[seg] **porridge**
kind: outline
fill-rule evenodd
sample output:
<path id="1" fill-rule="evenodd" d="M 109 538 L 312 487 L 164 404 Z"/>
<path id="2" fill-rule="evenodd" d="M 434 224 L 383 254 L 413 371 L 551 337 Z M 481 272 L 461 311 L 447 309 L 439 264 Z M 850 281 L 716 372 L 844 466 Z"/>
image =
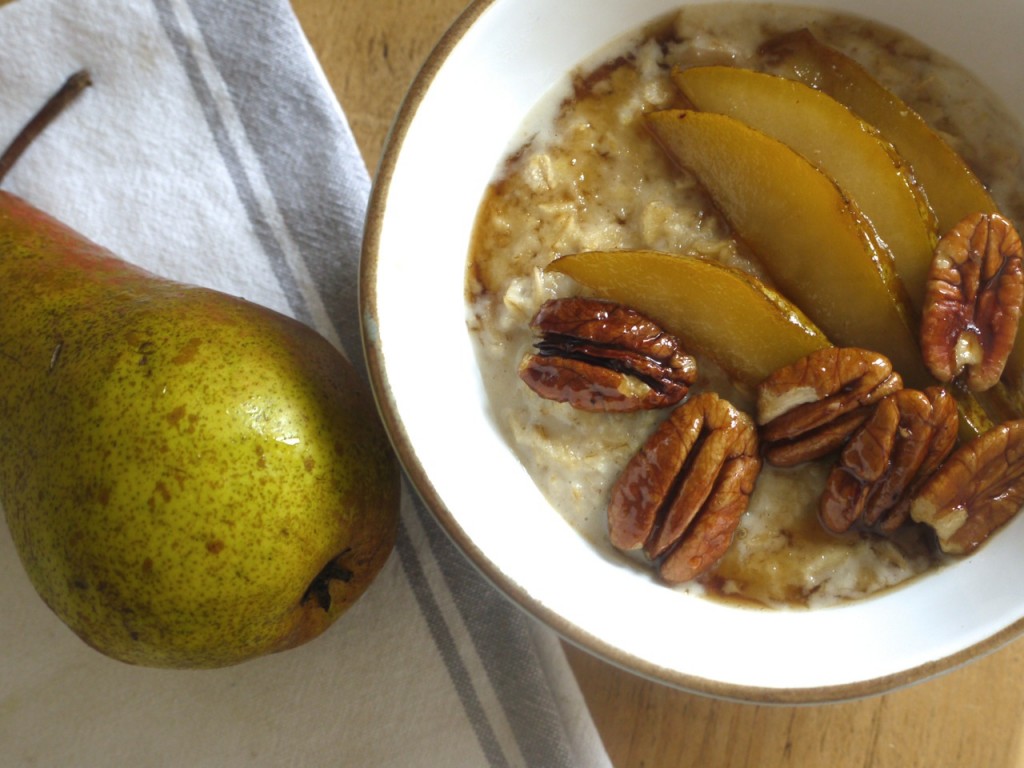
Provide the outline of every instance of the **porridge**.
<path id="1" fill-rule="evenodd" d="M 587 295 L 587 288 L 546 267 L 559 256 L 592 251 L 646 250 L 698 258 L 739 270 L 772 284 L 758 260 L 729 227 L 695 177 L 675 166 L 644 125 L 644 114 L 686 105 L 670 74 L 674 68 L 719 64 L 771 72 L 771 64 L 758 52 L 765 40 L 801 27 L 855 59 L 914 108 L 965 158 L 1009 217 L 1020 221 L 1024 203 L 1017 188 L 1024 138 L 994 97 L 952 62 L 893 31 L 850 17 L 783 6 L 717 4 L 688 8 L 624 40 L 584 66 L 531 117 L 530 139 L 511 151 L 498 170 L 481 204 L 466 274 L 470 319 L 482 374 L 496 423 L 545 496 L 581 535 L 627 567 L 638 567 L 643 557 L 620 553 L 608 542 L 608 506 L 615 481 L 672 408 L 597 414 L 537 396 L 519 377 L 520 364 L 538 341 L 530 322 L 549 299 Z M 677 588 L 769 605 L 825 605 L 878 592 L 936 566 L 942 559 L 926 534 L 912 525 L 889 537 L 856 532 L 837 534 L 824 531 L 816 513 L 832 463 L 822 460 L 785 468 L 765 463 L 728 551 L 706 574 Z M 755 389 L 697 353 L 698 372 L 692 395 L 711 390 L 749 414 L 755 413 Z"/>

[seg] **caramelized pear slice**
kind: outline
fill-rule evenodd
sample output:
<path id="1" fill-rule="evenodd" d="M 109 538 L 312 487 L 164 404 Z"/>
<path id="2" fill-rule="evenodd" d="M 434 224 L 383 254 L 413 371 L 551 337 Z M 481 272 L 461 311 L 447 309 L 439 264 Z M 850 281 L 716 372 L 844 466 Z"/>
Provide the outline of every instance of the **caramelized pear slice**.
<path id="1" fill-rule="evenodd" d="M 835 183 L 786 145 L 727 116 L 686 110 L 668 110 L 647 115 L 650 129 L 676 163 L 694 173 L 735 231 L 756 253 L 778 290 L 801 309 L 836 344 L 871 349 L 886 355 L 910 387 L 925 387 L 932 381 L 923 365 L 915 335 L 910 329 L 904 292 L 893 268 L 892 256 L 875 237 L 855 205 L 842 194 Z"/>
<path id="2" fill-rule="evenodd" d="M 912 167 L 917 179 L 937 217 L 939 232 L 947 232 L 969 214 L 997 212 L 997 207 L 984 186 L 956 151 L 931 128 L 922 117 L 897 96 L 878 82 L 856 61 L 818 40 L 810 31 L 804 29 L 783 35 L 765 44 L 761 50 L 773 68 L 785 76 L 797 79 L 833 97 L 881 132 Z"/>
<path id="3" fill-rule="evenodd" d="M 818 349 L 829 346 L 829 340 L 797 307 L 750 274 L 696 257 L 648 251 L 602 251 L 567 255 L 553 261 L 547 268 L 572 277 L 596 295 L 628 306 L 646 315 L 682 340 L 687 350 L 715 361 L 736 381 L 754 387 L 778 368 L 788 365 Z"/>
<path id="4" fill-rule="evenodd" d="M 936 241 L 934 215 L 914 179 L 911 169 L 879 132 L 833 98 L 795 80 L 734 67 L 708 66 L 674 71 L 673 78 L 685 95 L 700 110 L 729 115 L 789 146 L 833 180 L 847 196 L 853 200 L 893 255 L 896 271 L 906 287 L 914 308 L 919 312 Z"/>

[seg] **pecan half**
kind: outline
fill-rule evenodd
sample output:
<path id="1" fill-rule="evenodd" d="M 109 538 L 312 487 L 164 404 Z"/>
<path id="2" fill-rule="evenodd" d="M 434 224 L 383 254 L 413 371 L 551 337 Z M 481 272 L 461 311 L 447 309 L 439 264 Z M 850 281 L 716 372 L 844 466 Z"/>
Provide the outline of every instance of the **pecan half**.
<path id="1" fill-rule="evenodd" d="M 540 308 L 530 325 L 542 335 L 536 346 L 537 352 L 526 357 L 520 367 L 519 376 L 534 392 L 548 399 L 569 403 L 576 408 L 588 411 L 620 412 L 671 406 L 682 400 L 697 377 L 696 361 L 684 351 L 676 338 L 636 311 L 611 302 L 584 298 L 551 299 Z"/>
<path id="2" fill-rule="evenodd" d="M 962 375 L 969 390 L 978 391 L 989 389 L 999 381 L 1016 336 L 1024 293 L 1023 251 L 1020 237 L 1010 222 L 997 214 L 978 213 L 966 218 L 939 240 L 927 281 L 920 335 L 924 361 L 933 375 L 941 382 L 949 382 Z"/>
<path id="3" fill-rule="evenodd" d="M 900 390 L 882 399 L 860 429 L 852 435 L 828 477 L 825 490 L 819 502 L 819 517 L 823 526 L 834 533 L 843 533 L 856 524 L 864 528 L 876 527 L 883 532 L 892 532 L 906 521 L 910 495 L 949 454 L 956 441 L 959 419 L 955 400 L 945 389 L 930 388 L 924 392 L 913 390 Z"/>
<path id="4" fill-rule="evenodd" d="M 659 573 L 668 583 L 688 582 L 709 570 L 727 552 L 760 472 L 756 427 L 750 418 L 718 395 L 706 391 L 678 407 L 662 423 L 625 468 L 612 489 L 608 515 L 610 541 L 617 548 L 627 551 L 642 548 L 648 557 L 659 562 Z"/>
<path id="5" fill-rule="evenodd" d="M 959 447 L 921 489 L 910 505 L 910 515 L 914 521 L 927 524 L 935 530 L 940 547 L 945 553 L 966 554 L 972 552 L 994 532 L 1016 515 L 1024 502 L 1024 419 L 1003 424 Z"/>
<path id="6" fill-rule="evenodd" d="M 837 449 L 866 421 L 874 404 L 889 394 L 902 388 L 902 379 L 892 368 L 890 361 L 884 355 L 857 348 L 829 347 L 812 353 L 793 364 L 775 371 L 759 385 L 757 393 L 757 411 L 766 461 L 777 466 L 791 466 L 821 457 Z"/>

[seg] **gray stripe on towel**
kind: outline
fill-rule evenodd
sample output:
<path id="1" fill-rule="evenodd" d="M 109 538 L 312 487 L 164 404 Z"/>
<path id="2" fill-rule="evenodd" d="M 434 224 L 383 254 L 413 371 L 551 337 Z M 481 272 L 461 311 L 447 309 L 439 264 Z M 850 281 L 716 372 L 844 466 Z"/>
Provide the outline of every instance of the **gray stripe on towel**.
<path id="1" fill-rule="evenodd" d="M 464 662 L 459 654 L 457 646 L 424 572 L 417 552 L 404 527 L 396 548 L 404 571 L 425 619 L 436 646 L 445 663 L 450 677 L 468 714 L 469 720 L 490 766 L 497 768 L 509 765 L 499 742 L 479 700 L 475 687 Z M 421 520 L 428 514 L 421 507 L 420 499 L 413 499 L 415 513 Z M 423 521 L 428 530 L 427 521 Z"/>
<path id="2" fill-rule="evenodd" d="M 311 317 L 298 289 L 294 276 L 288 267 L 281 244 L 260 213 L 252 186 L 226 128 L 224 119 L 218 109 L 207 82 L 201 72 L 193 50 L 168 0 L 153 0 L 162 26 L 191 84 L 215 143 L 257 237 L 269 258 L 271 266 L 295 317 L 305 323 L 311 323 Z"/>
<path id="3" fill-rule="evenodd" d="M 484 665 L 492 686 L 502 701 L 506 714 L 516 734 L 517 743 L 527 766 L 543 766 L 547 768 L 569 768 L 573 765 L 572 752 L 565 734 L 558 707 L 543 672 L 527 623 L 530 619 L 502 595 L 495 594 L 490 601 L 474 599 L 484 591 L 494 589 L 450 540 L 423 505 L 417 501 L 416 509 L 441 570 Z M 527 657 L 512 665 L 509 658 L 494 658 L 493 648 L 514 647 Z"/>
<path id="4" fill-rule="evenodd" d="M 311 75 L 306 44 L 289 8 L 283 3 L 260 3 L 260 13 L 240 12 L 236 4 L 206 0 L 188 2 L 217 70 L 226 84 L 249 143 L 256 153 L 283 222 L 323 300 L 326 311 L 347 355 L 354 361 L 362 361 L 357 290 L 359 251 L 371 181 L 346 121 L 337 114 L 336 102 L 325 92 L 320 80 Z M 251 220 L 274 264 L 275 274 L 288 294 L 289 302 L 309 315 L 279 243 L 267 242 L 276 236 L 252 201 L 244 201 Z M 209 99 L 201 73 L 188 73 L 216 134 L 215 118 L 208 114 L 217 107 Z M 228 166 L 238 162 L 233 150 L 221 151 Z M 252 195 L 245 181 L 239 187 L 240 196 Z M 286 42 L 281 30 L 296 29 Z M 266 105 L 265 94 L 273 92 L 278 96 Z M 247 34 L 238 34 L 244 23 Z"/>

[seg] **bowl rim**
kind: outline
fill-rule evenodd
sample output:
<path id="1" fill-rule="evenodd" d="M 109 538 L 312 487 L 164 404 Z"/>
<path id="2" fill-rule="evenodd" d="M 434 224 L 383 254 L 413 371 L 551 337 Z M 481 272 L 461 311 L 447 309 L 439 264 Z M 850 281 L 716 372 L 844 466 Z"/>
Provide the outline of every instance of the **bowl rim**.
<path id="1" fill-rule="evenodd" d="M 413 488 L 448 537 L 490 584 L 518 607 L 556 632 L 563 640 L 628 672 L 684 691 L 741 702 L 790 705 L 834 703 L 883 694 L 948 672 L 1001 648 L 1024 632 L 1024 618 L 1017 620 L 1002 629 L 951 654 L 890 674 L 846 683 L 790 689 L 736 684 L 680 672 L 637 657 L 604 641 L 536 600 L 497 566 L 466 533 L 437 490 L 417 456 L 394 399 L 377 333 L 378 299 L 376 292 L 381 235 L 385 225 L 386 204 L 403 144 L 422 103 L 442 66 L 484 12 L 504 0 L 472 0 L 439 38 L 411 83 L 387 134 L 370 192 L 359 270 L 358 287 L 363 353 L 377 407 L 398 458 Z"/>

